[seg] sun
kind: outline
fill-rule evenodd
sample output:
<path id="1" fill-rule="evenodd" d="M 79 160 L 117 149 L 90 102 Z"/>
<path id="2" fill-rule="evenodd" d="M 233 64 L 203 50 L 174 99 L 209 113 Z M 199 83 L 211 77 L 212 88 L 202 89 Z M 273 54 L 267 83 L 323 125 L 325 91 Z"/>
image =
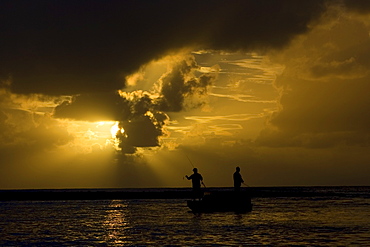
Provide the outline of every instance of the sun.
<path id="1" fill-rule="evenodd" d="M 105 133 L 110 132 L 110 134 L 111 138 L 115 139 L 118 132 L 124 133 L 124 129 L 119 127 L 119 122 L 117 121 L 101 121 L 96 123 L 96 128 Z"/>
<path id="2" fill-rule="evenodd" d="M 114 147 L 114 149 L 119 150 L 119 140 L 117 137 L 117 133 L 125 133 L 124 129 L 120 126 L 118 121 L 101 121 L 97 122 L 77 121 L 70 121 L 66 120 L 64 123 L 69 133 L 73 133 L 73 141 L 72 146 L 79 146 L 78 150 L 82 152 L 91 152 L 91 147 L 96 146 L 100 146 L 102 150 L 105 148 Z"/>
<path id="3" fill-rule="evenodd" d="M 117 122 L 115 122 L 115 123 L 111 128 L 110 130 L 112 138 L 116 138 L 116 134 L 119 132 L 124 133 L 124 129 L 119 127 L 119 123 Z"/>

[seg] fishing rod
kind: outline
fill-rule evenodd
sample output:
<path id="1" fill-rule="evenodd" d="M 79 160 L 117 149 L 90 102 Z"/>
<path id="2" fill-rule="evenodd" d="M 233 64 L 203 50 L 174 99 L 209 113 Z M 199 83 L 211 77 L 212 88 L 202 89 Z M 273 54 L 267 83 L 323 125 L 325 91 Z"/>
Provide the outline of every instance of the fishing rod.
<path id="1" fill-rule="evenodd" d="M 195 167 L 190 159 L 186 153 L 185 154 L 185 155 L 193 168 L 194 170 Z M 201 183 L 206 189 L 206 186 L 202 180 Z"/>
<path id="2" fill-rule="evenodd" d="M 192 166 L 194 168 L 195 168 L 189 157 L 188 157 L 186 153 L 185 155 Z"/>
<path id="3" fill-rule="evenodd" d="M 203 181 L 201 181 L 201 184 L 205 187 L 203 188 L 207 188 Z"/>
<path id="4" fill-rule="evenodd" d="M 242 183 L 242 184 L 248 187 L 251 187 L 243 182 Z"/>
<path id="5" fill-rule="evenodd" d="M 185 154 L 185 155 L 190 163 L 193 169 L 195 168 L 189 157 Z M 183 179 L 185 178 L 184 176 Z"/>

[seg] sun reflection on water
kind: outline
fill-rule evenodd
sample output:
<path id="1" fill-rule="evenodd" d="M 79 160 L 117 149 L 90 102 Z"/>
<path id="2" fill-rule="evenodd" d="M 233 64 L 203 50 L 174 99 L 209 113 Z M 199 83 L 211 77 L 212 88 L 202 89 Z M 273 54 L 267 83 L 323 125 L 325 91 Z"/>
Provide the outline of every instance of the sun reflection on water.
<path id="1" fill-rule="evenodd" d="M 128 203 L 121 200 L 113 200 L 109 206 L 108 206 L 106 219 L 103 223 L 106 233 L 106 239 L 107 243 L 118 244 L 118 245 L 128 243 L 124 240 L 128 237 L 127 231 L 129 228 L 129 223 L 127 217 L 127 211 Z"/>

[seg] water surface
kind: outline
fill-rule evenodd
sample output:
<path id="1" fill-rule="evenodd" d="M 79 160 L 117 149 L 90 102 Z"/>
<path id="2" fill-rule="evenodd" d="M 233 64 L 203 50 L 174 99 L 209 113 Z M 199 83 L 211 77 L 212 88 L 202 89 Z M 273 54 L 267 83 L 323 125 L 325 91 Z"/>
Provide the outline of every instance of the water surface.
<path id="1" fill-rule="evenodd" d="M 189 212 L 184 199 L 141 199 L 119 200 L 79 200 L 57 201 L 6 201 L 0 202 L 0 246 L 20 246 L 25 245 L 43 246 L 47 245 L 64 246 L 148 246 L 152 245 L 163 246 L 211 246 L 318 246 L 370 246 L 370 200 L 366 192 L 360 193 L 352 191 L 343 196 L 289 197 L 262 197 L 253 199 L 254 208 L 252 212 L 244 214 L 227 213 L 195 214 Z"/>

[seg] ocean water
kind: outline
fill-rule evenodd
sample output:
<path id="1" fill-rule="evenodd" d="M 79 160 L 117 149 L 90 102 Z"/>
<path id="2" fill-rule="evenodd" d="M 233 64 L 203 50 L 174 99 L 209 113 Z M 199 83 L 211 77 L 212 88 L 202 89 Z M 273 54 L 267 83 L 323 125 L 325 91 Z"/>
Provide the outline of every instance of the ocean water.
<path id="1" fill-rule="evenodd" d="M 262 196 L 253 198 L 253 211 L 247 214 L 223 213 L 194 214 L 190 212 L 186 205 L 186 199 L 138 199 L 116 200 L 14 201 L 0 201 L 0 246 L 370 246 L 370 187 L 340 187 L 298 188 L 284 188 L 284 193 L 278 193 L 274 196 Z M 311 196 L 297 196 L 297 190 L 310 190 L 318 193 Z M 270 190 L 281 191 L 281 188 L 270 188 Z M 285 191 L 295 192 L 293 196 Z"/>

